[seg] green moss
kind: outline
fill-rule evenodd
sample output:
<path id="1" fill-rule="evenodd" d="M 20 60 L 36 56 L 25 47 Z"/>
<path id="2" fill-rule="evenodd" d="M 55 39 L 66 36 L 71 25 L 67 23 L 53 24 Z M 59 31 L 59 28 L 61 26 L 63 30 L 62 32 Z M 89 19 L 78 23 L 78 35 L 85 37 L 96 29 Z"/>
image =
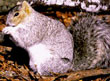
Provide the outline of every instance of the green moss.
<path id="1" fill-rule="evenodd" d="M 19 0 L 1 0 L 0 3 L 0 13 L 9 11 L 11 8 L 15 6 L 18 1 L 21 1 Z"/>
<path id="2" fill-rule="evenodd" d="M 4 2 L 4 1 L 1 0 L 0 2 L 0 6 L 3 6 Z"/>

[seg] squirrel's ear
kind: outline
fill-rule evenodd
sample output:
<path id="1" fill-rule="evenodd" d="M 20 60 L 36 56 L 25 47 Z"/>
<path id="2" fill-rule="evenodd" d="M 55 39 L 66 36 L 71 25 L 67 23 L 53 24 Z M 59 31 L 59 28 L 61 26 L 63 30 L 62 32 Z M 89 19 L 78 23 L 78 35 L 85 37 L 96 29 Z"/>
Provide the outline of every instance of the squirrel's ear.
<path id="1" fill-rule="evenodd" d="M 23 1 L 22 5 L 22 9 L 28 14 L 30 14 L 31 10 L 31 7 L 28 2 L 24 1 Z"/>

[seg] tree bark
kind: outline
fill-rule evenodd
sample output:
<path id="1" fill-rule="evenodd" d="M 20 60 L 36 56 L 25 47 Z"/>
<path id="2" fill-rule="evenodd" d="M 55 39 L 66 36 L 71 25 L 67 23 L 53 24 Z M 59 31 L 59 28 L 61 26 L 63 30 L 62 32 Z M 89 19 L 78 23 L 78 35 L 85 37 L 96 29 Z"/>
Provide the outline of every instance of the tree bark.
<path id="1" fill-rule="evenodd" d="M 53 6 L 51 5 L 60 6 L 58 5 L 63 6 L 64 6 L 68 8 L 68 7 L 72 7 L 73 8 L 78 7 L 80 9 L 84 10 L 88 12 L 93 12 L 108 11 L 109 10 L 110 0 L 27 0 L 25 1 L 32 2 L 34 3 L 32 4 L 38 3 L 36 4 L 42 5 Z M 10 10 L 11 8 L 15 6 L 18 1 L 24 1 L 22 0 L 0 0 L 0 12 L 6 12 Z"/>

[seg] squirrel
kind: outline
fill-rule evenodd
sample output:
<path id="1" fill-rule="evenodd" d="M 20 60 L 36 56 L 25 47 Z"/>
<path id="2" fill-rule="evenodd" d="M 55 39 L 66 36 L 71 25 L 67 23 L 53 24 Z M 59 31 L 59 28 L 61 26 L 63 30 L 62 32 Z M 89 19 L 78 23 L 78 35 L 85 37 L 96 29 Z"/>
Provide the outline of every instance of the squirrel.
<path id="1" fill-rule="evenodd" d="M 30 59 L 29 64 L 31 68 L 32 68 L 34 72 L 38 72 L 41 75 L 52 75 L 52 73 L 65 73 L 69 71 L 67 70 L 73 70 L 73 71 L 89 69 L 96 68 L 104 68 L 109 67 L 110 55 L 110 41 L 109 43 L 110 37 L 110 25 L 106 24 L 103 20 L 97 20 L 94 16 L 82 17 L 76 24 L 72 24 L 71 29 L 72 27 L 73 35 L 72 35 L 60 21 L 50 18 L 36 11 L 25 1 L 24 0 L 22 4 L 17 6 L 8 13 L 6 24 L 8 25 L 1 31 L 5 34 L 11 35 L 10 36 L 12 41 L 17 45 L 25 49 L 29 54 Z"/>
<path id="2" fill-rule="evenodd" d="M 7 17 L 6 23 L 7 27 L 6 27 L 2 30 L 3 34 L 9 35 L 10 36 L 12 41 L 15 42 L 16 45 L 21 47 L 25 49 L 29 54 L 30 60 L 29 59 L 29 64 L 32 69 L 34 72 L 38 72 L 41 75 L 51 75 L 53 71 L 53 73 L 63 73 L 68 71 L 69 68 L 70 70 L 72 63 L 71 65 L 73 58 L 73 38 L 69 31 L 68 31 L 64 25 L 64 24 L 59 21 L 48 17 L 36 11 L 32 8 L 28 2 L 24 1 L 23 0 L 22 4 L 17 5 L 15 8 L 10 11 Z"/>

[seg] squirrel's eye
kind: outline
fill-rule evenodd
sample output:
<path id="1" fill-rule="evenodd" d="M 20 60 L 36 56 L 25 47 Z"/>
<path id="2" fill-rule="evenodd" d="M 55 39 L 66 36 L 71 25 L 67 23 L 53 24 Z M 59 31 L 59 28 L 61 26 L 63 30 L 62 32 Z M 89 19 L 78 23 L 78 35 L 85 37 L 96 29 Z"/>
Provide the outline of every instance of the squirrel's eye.
<path id="1" fill-rule="evenodd" d="M 18 16 L 19 15 L 18 11 L 17 14 L 16 12 L 14 16 Z"/>

